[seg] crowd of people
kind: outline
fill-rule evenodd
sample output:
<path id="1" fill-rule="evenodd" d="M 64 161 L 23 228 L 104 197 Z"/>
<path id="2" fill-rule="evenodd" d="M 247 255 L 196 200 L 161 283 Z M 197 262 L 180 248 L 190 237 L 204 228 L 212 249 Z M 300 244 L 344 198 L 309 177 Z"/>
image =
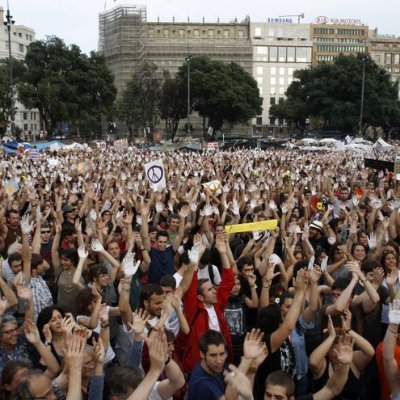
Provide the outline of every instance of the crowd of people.
<path id="1" fill-rule="evenodd" d="M 400 399 L 400 343 L 398 334 L 400 322 L 400 184 L 393 172 L 365 168 L 363 154 L 348 152 L 311 153 L 294 150 L 244 150 L 160 153 L 130 150 L 106 149 L 48 152 L 32 159 L 25 154 L 1 155 L 0 168 L 0 294 L 0 399 L 135 400 L 203 399 L 355 400 Z M 153 187 L 146 176 L 144 164 L 161 159 L 167 187 Z M 257 222 L 276 221 L 277 228 L 265 231 L 257 228 Z M 233 224 L 239 233 L 229 233 Z M 241 224 L 255 223 L 240 230 Z"/>

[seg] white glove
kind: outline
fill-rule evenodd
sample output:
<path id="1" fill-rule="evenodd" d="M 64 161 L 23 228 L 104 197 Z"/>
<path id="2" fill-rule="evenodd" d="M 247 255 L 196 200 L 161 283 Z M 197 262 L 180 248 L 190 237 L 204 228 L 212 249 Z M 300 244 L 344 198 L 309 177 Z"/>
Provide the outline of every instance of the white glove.
<path id="1" fill-rule="evenodd" d="M 368 240 L 368 245 L 371 250 L 375 249 L 377 246 L 377 241 L 376 234 L 373 232 L 372 232 L 369 237 Z"/>
<path id="2" fill-rule="evenodd" d="M 392 324 L 400 325 L 400 301 L 398 298 L 391 303 L 389 305 L 389 322 Z"/>
<path id="3" fill-rule="evenodd" d="M 138 260 L 135 264 L 135 257 L 133 253 L 127 253 L 123 260 L 122 261 L 123 271 L 125 276 L 128 277 L 135 275 L 140 265 L 140 260 Z"/>
<path id="4" fill-rule="evenodd" d="M 104 251 L 104 248 L 98 239 L 93 239 L 91 242 L 91 246 L 93 251 L 97 252 L 101 252 Z"/>
<path id="5" fill-rule="evenodd" d="M 190 208 L 192 212 L 196 212 L 197 210 L 198 204 L 195 202 L 194 202 L 190 204 Z"/>
<path id="6" fill-rule="evenodd" d="M 80 259 L 86 259 L 88 256 L 88 252 L 86 250 L 84 245 L 81 245 L 78 249 L 78 254 Z"/>
<path id="7" fill-rule="evenodd" d="M 261 233 L 258 231 L 253 231 L 252 234 L 254 240 L 257 241 L 261 238 Z"/>
<path id="8" fill-rule="evenodd" d="M 36 221 L 37 223 L 41 222 L 42 216 L 42 214 L 40 206 L 37 206 L 36 209 Z"/>
<path id="9" fill-rule="evenodd" d="M 97 219 L 97 214 L 95 210 L 93 208 L 89 213 L 90 220 L 91 219 L 94 223 Z"/>
<path id="10" fill-rule="evenodd" d="M 222 189 L 224 193 L 228 193 L 230 191 L 230 187 L 229 184 L 226 183 L 223 187 Z"/>
<path id="11" fill-rule="evenodd" d="M 200 254 L 199 253 L 199 246 L 195 245 L 196 246 L 193 246 L 191 250 L 188 251 L 189 258 L 191 263 L 196 264 L 198 263 Z"/>
<path id="12" fill-rule="evenodd" d="M 278 264 L 282 263 L 282 260 L 281 259 L 277 254 L 273 253 L 269 258 L 269 263 L 275 265 L 280 265 Z"/>
<path id="13" fill-rule="evenodd" d="M 238 203 L 235 199 L 232 204 L 232 210 L 234 215 L 239 215 L 240 213 L 240 211 Z"/>
<path id="14" fill-rule="evenodd" d="M 277 208 L 276 204 L 274 200 L 270 200 L 269 204 L 269 208 L 272 210 L 276 210 Z"/>
<path id="15" fill-rule="evenodd" d="M 322 272 L 326 271 L 326 270 L 328 263 L 328 258 L 326 255 L 322 260 L 321 264 L 320 268 L 321 266 L 321 270 Z"/>
<path id="16" fill-rule="evenodd" d="M 359 201 L 357 197 L 355 196 L 352 197 L 352 202 L 355 207 L 359 204 Z"/>
<path id="17" fill-rule="evenodd" d="M 21 229 L 23 234 L 27 235 L 32 231 L 34 222 L 29 223 L 29 215 L 25 214 L 21 219 Z"/>
<path id="18" fill-rule="evenodd" d="M 156 211 L 157 213 L 161 213 L 164 209 L 164 207 L 163 203 L 159 202 L 157 202 L 155 206 L 156 207 Z"/>
<path id="19" fill-rule="evenodd" d="M 213 213 L 213 208 L 209 203 L 207 204 L 206 204 L 204 208 L 205 216 L 211 216 Z"/>

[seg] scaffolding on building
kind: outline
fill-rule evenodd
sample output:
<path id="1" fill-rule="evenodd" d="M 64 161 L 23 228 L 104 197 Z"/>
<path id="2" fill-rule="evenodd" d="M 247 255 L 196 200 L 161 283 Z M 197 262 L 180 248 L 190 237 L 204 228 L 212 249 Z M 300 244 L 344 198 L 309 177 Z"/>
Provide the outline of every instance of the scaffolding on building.
<path id="1" fill-rule="evenodd" d="M 114 76 L 115 80 L 115 84 L 119 94 L 125 89 L 126 82 L 130 80 L 132 76 L 145 61 L 146 39 L 146 29 L 147 15 L 146 6 L 142 5 L 135 5 L 123 4 L 114 7 L 99 14 L 99 52 L 103 53 L 106 59 L 107 64 Z"/>

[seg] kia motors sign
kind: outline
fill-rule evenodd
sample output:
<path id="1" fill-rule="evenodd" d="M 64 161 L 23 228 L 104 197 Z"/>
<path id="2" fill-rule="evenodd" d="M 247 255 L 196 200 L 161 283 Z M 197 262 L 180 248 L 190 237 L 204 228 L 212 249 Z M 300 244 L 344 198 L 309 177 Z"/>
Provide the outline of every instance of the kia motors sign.
<path id="1" fill-rule="evenodd" d="M 360 19 L 342 18 L 331 18 L 324 16 L 319 16 L 315 19 L 315 23 L 320 24 L 326 24 L 347 25 L 362 25 L 362 23 Z"/>

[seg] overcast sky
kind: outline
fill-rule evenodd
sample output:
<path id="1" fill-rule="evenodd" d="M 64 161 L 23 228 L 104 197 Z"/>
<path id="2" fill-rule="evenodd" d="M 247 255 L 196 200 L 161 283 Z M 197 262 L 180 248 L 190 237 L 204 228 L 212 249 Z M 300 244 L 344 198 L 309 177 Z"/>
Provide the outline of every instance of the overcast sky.
<path id="1" fill-rule="evenodd" d="M 392 34 L 400 37 L 400 13 L 399 0 L 382 0 L 378 1 L 356 0 L 304 0 L 300 1 L 288 0 L 284 1 L 256 0 L 149 0 L 136 3 L 133 1 L 115 0 L 9 0 L 10 12 L 17 24 L 25 25 L 34 29 L 36 33 L 36 39 L 44 39 L 46 35 L 55 35 L 61 38 L 68 44 L 76 44 L 85 52 L 92 50 L 97 50 L 98 38 L 98 16 L 104 9 L 125 1 L 130 4 L 145 4 L 147 8 L 147 21 L 156 21 L 159 16 L 160 21 L 170 22 L 174 16 L 176 21 L 187 21 L 188 16 L 192 22 L 201 22 L 203 17 L 208 22 L 216 22 L 219 16 L 221 22 L 229 22 L 237 17 L 239 21 L 249 15 L 253 22 L 266 22 L 268 17 L 277 17 L 283 15 L 304 13 L 305 17 L 302 22 L 309 23 L 314 21 L 316 17 L 321 16 L 332 18 L 343 18 L 360 19 L 362 23 L 373 29 L 378 28 L 379 33 Z M 7 0 L 0 0 L 0 5 L 7 9 Z"/>

